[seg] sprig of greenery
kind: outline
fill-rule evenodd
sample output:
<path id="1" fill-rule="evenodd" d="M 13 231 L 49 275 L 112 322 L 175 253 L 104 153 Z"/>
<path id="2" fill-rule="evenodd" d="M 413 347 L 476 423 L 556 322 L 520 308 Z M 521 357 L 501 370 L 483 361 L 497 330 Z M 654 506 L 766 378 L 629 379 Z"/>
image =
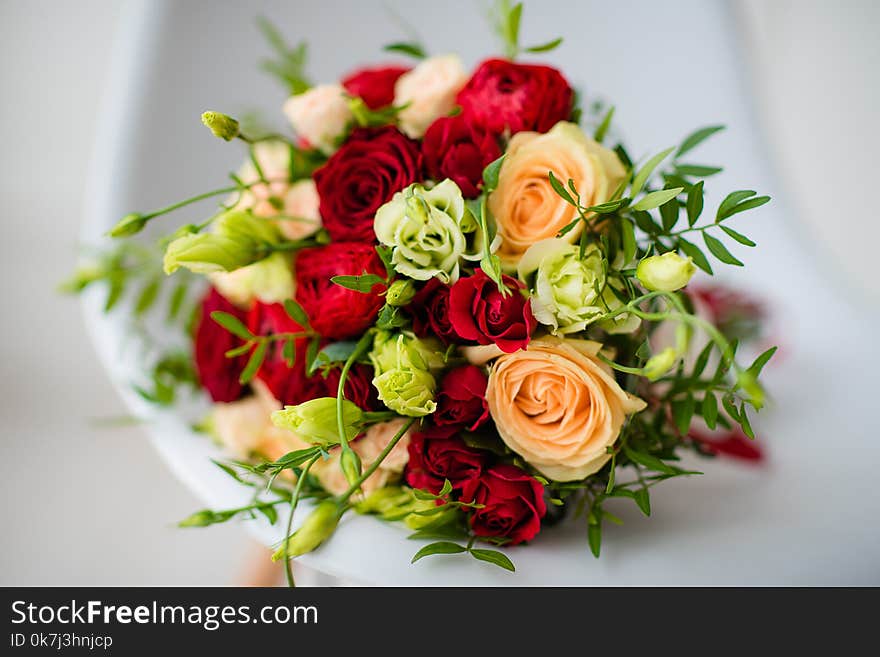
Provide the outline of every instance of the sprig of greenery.
<path id="1" fill-rule="evenodd" d="M 282 34 L 274 24 L 264 17 L 258 17 L 257 25 L 266 40 L 275 53 L 275 58 L 265 58 L 259 63 L 262 69 L 279 80 L 291 95 L 302 93 L 310 88 L 311 84 L 305 73 L 305 68 L 307 60 L 307 44 L 304 40 L 292 47 L 288 45 Z"/>
<path id="2" fill-rule="evenodd" d="M 562 44 L 563 38 L 559 37 L 543 43 L 526 47 L 520 46 L 520 29 L 523 6 L 522 2 L 511 4 L 510 0 L 497 0 L 493 6 L 489 17 L 490 23 L 503 45 L 505 57 L 512 60 L 523 52 L 536 54 L 550 52 Z"/>

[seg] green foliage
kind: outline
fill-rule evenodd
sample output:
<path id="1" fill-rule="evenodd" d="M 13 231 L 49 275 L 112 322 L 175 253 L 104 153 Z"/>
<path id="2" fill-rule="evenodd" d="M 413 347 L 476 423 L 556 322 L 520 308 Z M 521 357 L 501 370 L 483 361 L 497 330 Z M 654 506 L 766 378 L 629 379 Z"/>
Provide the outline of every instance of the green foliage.
<path id="1" fill-rule="evenodd" d="M 304 72 L 307 59 L 307 45 L 304 41 L 292 47 L 288 45 L 278 28 L 270 21 L 263 17 L 258 17 L 257 23 L 260 30 L 267 42 L 274 52 L 274 58 L 265 58 L 260 63 L 262 69 L 279 80 L 284 85 L 287 92 L 293 95 L 301 93 L 309 89 L 311 85 Z"/>

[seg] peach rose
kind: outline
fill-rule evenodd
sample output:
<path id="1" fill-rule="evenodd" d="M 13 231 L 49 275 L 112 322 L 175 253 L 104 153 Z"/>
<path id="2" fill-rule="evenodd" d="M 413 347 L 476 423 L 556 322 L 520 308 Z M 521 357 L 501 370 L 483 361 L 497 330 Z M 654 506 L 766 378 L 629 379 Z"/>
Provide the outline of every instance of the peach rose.
<path id="1" fill-rule="evenodd" d="M 627 173 L 616 154 L 584 134 L 576 124 L 560 121 L 548 133 L 522 132 L 512 136 L 500 172 L 498 186 L 489 198 L 489 208 L 496 221 L 502 241 L 498 254 L 506 264 L 515 264 L 528 247 L 540 240 L 551 238 L 577 217 L 576 210 L 555 192 L 547 176 L 550 170 L 565 185 L 570 178 L 581 196 L 582 205 L 586 207 L 606 202 Z M 580 225 L 565 235 L 567 241 L 576 241 L 581 231 Z"/>
<path id="2" fill-rule="evenodd" d="M 409 104 L 399 114 L 401 130 L 411 138 L 421 138 L 429 127 L 436 119 L 448 115 L 455 106 L 457 93 L 464 87 L 468 80 L 460 59 L 457 55 L 445 55 L 425 59 L 414 68 L 400 77 L 395 84 L 395 93 L 394 104 L 398 106 Z"/>
<path id="3" fill-rule="evenodd" d="M 290 97 L 283 106 L 283 110 L 297 135 L 305 140 L 312 146 L 329 155 L 337 150 L 339 140 L 347 130 L 353 118 L 349 105 L 346 90 L 339 84 L 327 84 L 314 87 L 302 93 Z"/>
<path id="4" fill-rule="evenodd" d="M 557 481 L 580 480 L 598 471 L 611 457 L 606 448 L 614 444 L 618 437 L 626 415 L 646 408 L 644 402 L 622 390 L 616 382 L 610 369 L 596 357 L 602 345 L 592 341 L 566 340 L 546 337 L 532 341 L 526 350 L 500 356 L 495 362 L 490 373 L 486 396 L 490 411 L 501 437 L 510 448 L 547 477 Z"/>
<path id="5" fill-rule="evenodd" d="M 282 234 L 289 240 L 297 240 L 302 239 L 316 232 L 322 226 L 319 211 L 320 200 L 314 181 L 310 178 L 293 183 L 281 198 L 283 205 L 281 212 L 285 217 L 275 222 Z"/>
<path id="6" fill-rule="evenodd" d="M 366 468 L 372 464 L 389 442 L 404 425 L 407 420 L 399 418 L 370 426 L 362 437 L 351 443 L 353 449 L 361 459 L 363 468 Z M 395 446 L 374 473 L 364 482 L 363 491 L 368 494 L 399 479 L 408 460 L 408 447 L 411 431 L 408 431 Z M 328 492 L 337 495 L 345 492 L 349 486 L 339 464 L 340 454 L 339 448 L 333 448 L 330 459 L 317 461 L 312 470 L 321 484 Z"/>

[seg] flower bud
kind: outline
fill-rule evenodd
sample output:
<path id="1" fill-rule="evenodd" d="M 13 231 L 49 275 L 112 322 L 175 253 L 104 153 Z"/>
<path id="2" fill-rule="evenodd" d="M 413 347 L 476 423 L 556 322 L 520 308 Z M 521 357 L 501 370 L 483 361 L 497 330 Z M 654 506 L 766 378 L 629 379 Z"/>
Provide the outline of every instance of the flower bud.
<path id="1" fill-rule="evenodd" d="M 224 271 L 232 271 L 258 261 L 269 255 L 271 251 L 270 247 L 279 241 L 277 229 L 266 221 L 260 220 L 248 212 L 232 210 L 225 213 L 216 220 L 214 233 L 186 234 L 178 237 L 167 245 L 164 260 L 164 269 L 167 274 L 171 274 L 179 268 L 184 267 L 195 273 L 205 274 Z"/>
<path id="2" fill-rule="evenodd" d="M 139 213 L 131 213 L 124 216 L 108 233 L 110 237 L 115 238 L 128 237 L 139 233 L 145 226 L 149 218 Z"/>
<path id="3" fill-rule="evenodd" d="M 350 448 L 343 449 L 340 459 L 340 466 L 346 478 L 346 480 L 350 485 L 354 485 L 361 476 L 362 468 L 361 460 L 357 453 Z"/>
<path id="4" fill-rule="evenodd" d="M 229 141 L 239 136 L 240 132 L 239 122 L 228 115 L 218 112 L 208 111 L 201 114 L 201 119 L 204 125 L 210 129 L 214 136 Z"/>
<path id="5" fill-rule="evenodd" d="M 662 255 L 649 257 L 642 260 L 638 265 L 636 274 L 641 283 L 648 289 L 652 291 L 673 292 L 686 286 L 696 270 L 695 266 L 690 257 L 685 258 L 674 252 L 669 252 Z"/>
<path id="6" fill-rule="evenodd" d="M 436 379 L 429 371 L 416 368 L 402 368 L 390 370 L 374 378 L 372 383 L 378 392 L 379 399 L 390 409 L 401 415 L 412 417 L 420 417 L 433 413 L 436 409 L 436 404 L 434 400 L 436 385 Z"/>
<path id="7" fill-rule="evenodd" d="M 393 282 L 386 292 L 386 303 L 391 306 L 405 306 L 412 300 L 416 292 L 415 287 L 412 281 L 407 279 L 400 279 Z"/>
<path id="8" fill-rule="evenodd" d="M 277 427 L 291 431 L 310 444 L 326 447 L 340 443 L 337 414 L 337 399 L 332 397 L 321 397 L 293 406 L 287 406 L 282 410 L 273 412 L 271 418 L 273 424 Z M 363 430 L 363 411 L 351 401 L 343 400 L 343 422 L 347 440 L 352 440 Z"/>
<path id="9" fill-rule="evenodd" d="M 675 364 L 679 358 L 679 354 L 675 348 L 669 347 L 649 358 L 643 369 L 644 376 L 650 380 L 655 381 L 667 373 Z"/>
<path id="10" fill-rule="evenodd" d="M 290 536 L 287 542 L 286 549 L 284 543 L 272 556 L 272 560 L 277 561 L 282 559 L 300 556 L 316 549 L 334 532 L 338 524 L 340 516 L 339 510 L 334 500 L 326 500 L 318 504 L 299 529 Z"/>

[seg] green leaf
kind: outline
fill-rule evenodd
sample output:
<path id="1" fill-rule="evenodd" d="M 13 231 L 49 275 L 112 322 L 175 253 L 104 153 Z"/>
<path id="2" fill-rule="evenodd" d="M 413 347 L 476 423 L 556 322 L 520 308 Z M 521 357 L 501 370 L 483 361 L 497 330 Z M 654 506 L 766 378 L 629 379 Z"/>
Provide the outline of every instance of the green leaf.
<path id="1" fill-rule="evenodd" d="M 505 27 L 505 38 L 508 45 L 514 54 L 518 50 L 520 25 L 523 6 L 521 2 L 513 6 L 507 16 Z"/>
<path id="2" fill-rule="evenodd" d="M 445 479 L 443 485 L 437 495 L 440 497 L 444 497 L 448 495 L 452 492 L 453 488 L 452 484 L 449 479 Z"/>
<path id="3" fill-rule="evenodd" d="M 680 187 L 660 190 L 648 193 L 632 206 L 636 210 L 646 211 L 659 206 L 674 198 L 684 190 Z"/>
<path id="4" fill-rule="evenodd" d="M 677 164 L 675 167 L 675 173 L 680 176 L 707 177 L 714 175 L 722 171 L 722 167 L 700 165 L 682 164 Z"/>
<path id="5" fill-rule="evenodd" d="M 699 379 L 705 368 L 708 363 L 709 356 L 714 346 L 714 342 L 711 341 L 706 344 L 697 357 L 691 377 L 695 380 Z"/>
<path id="6" fill-rule="evenodd" d="M 538 45 L 525 48 L 525 51 L 531 53 L 539 53 L 548 52 L 553 50 L 559 46 L 563 41 L 563 37 L 559 37 L 548 42 Z"/>
<path id="7" fill-rule="evenodd" d="M 304 328 L 308 327 L 310 324 L 308 316 L 300 304 L 291 298 L 284 300 L 283 306 L 287 315 Z"/>
<path id="8" fill-rule="evenodd" d="M 181 282 L 176 286 L 171 294 L 169 301 L 167 317 L 167 321 L 171 322 L 177 317 L 184 302 L 186 297 L 187 285 L 185 282 Z"/>
<path id="9" fill-rule="evenodd" d="M 568 203 L 579 208 L 578 204 L 560 180 L 554 175 L 552 171 L 548 171 L 548 178 L 555 192 Z"/>
<path id="10" fill-rule="evenodd" d="M 726 394 L 722 399 L 722 404 L 725 410 L 728 414 L 734 421 L 738 422 L 740 421 L 739 412 L 735 405 L 734 398 L 731 394 Z"/>
<path id="11" fill-rule="evenodd" d="M 487 193 L 494 191 L 497 186 L 501 167 L 504 161 L 505 156 L 502 155 L 485 167 L 482 174 L 482 178 L 484 183 L 484 191 Z"/>
<path id="12" fill-rule="evenodd" d="M 456 554 L 466 552 L 467 548 L 458 544 L 448 541 L 438 541 L 427 545 L 418 550 L 412 558 L 411 563 L 415 563 L 421 559 L 428 556 L 442 554 Z"/>
<path id="13" fill-rule="evenodd" d="M 710 252 L 719 260 L 727 264 L 738 266 L 743 266 L 743 263 L 732 255 L 727 249 L 721 241 L 705 232 L 703 232 L 703 238 L 706 245 Z"/>
<path id="14" fill-rule="evenodd" d="M 724 213 L 720 213 L 717 221 L 722 221 L 736 214 L 762 206 L 771 200 L 769 196 L 760 196 L 758 197 L 750 198 L 737 204 L 731 208 L 727 209 Z"/>
<path id="15" fill-rule="evenodd" d="M 422 45 L 415 42 L 396 42 L 384 46 L 382 51 L 397 53 L 409 56 L 418 59 L 424 59 L 428 56 Z"/>
<path id="16" fill-rule="evenodd" d="M 330 281 L 342 287 L 363 293 L 370 293 L 375 285 L 384 285 L 386 281 L 381 277 L 374 274 L 365 273 L 359 276 L 341 275 L 332 277 Z"/>
<path id="17" fill-rule="evenodd" d="M 723 125 L 716 125 L 702 128 L 697 130 L 689 135 L 683 140 L 676 153 L 675 157 L 676 159 L 693 149 L 709 137 L 725 128 Z"/>
<path id="18" fill-rule="evenodd" d="M 394 272 L 394 267 L 392 261 L 393 248 L 383 245 L 379 245 L 374 248 L 381 259 L 386 270 L 387 278 L 390 279 Z"/>
<path id="19" fill-rule="evenodd" d="M 357 345 L 356 341 L 341 341 L 326 345 L 319 353 L 317 360 L 321 362 L 330 363 L 340 363 L 345 362 L 354 351 Z"/>
<path id="20" fill-rule="evenodd" d="M 316 446 L 306 448 L 289 452 L 285 454 L 275 461 L 261 464 L 257 467 L 263 470 L 278 470 L 298 468 L 321 453 L 321 448 Z"/>
<path id="21" fill-rule="evenodd" d="M 321 340 L 320 336 L 315 335 L 309 342 L 306 353 L 306 358 L 305 363 L 307 372 L 310 374 L 314 373 L 318 363 L 317 360 L 317 355 L 320 349 Z"/>
<path id="22" fill-rule="evenodd" d="M 228 313 L 221 311 L 212 311 L 210 317 L 217 323 L 231 333 L 245 340 L 249 340 L 255 337 L 244 325 L 238 318 Z"/>
<path id="23" fill-rule="evenodd" d="M 257 507 L 257 511 L 263 514 L 268 520 L 271 525 L 273 525 L 277 522 L 278 518 L 277 512 L 273 505 L 262 505 Z"/>
<path id="24" fill-rule="evenodd" d="M 776 352 L 778 348 L 777 346 L 773 346 L 765 351 L 757 357 L 747 370 L 756 380 L 765 366 Z"/>
<path id="25" fill-rule="evenodd" d="M 637 246 L 633 224 L 627 219 L 621 218 L 620 222 L 622 246 L 624 258 L 624 266 L 632 261 L 636 255 Z"/>
<path id="26" fill-rule="evenodd" d="M 639 508 L 646 517 L 651 515 L 650 495 L 648 487 L 643 487 L 645 488 L 637 489 L 634 493 L 634 499 Z"/>
<path id="27" fill-rule="evenodd" d="M 687 434 L 695 409 L 696 404 L 693 395 L 689 392 L 685 398 L 673 401 L 671 405 L 672 409 L 673 418 L 677 428 L 681 434 Z"/>
<path id="28" fill-rule="evenodd" d="M 263 340 L 258 343 L 241 374 L 238 381 L 242 384 L 247 383 L 253 379 L 263 362 L 265 358 L 269 343 L 267 340 Z"/>
<path id="29" fill-rule="evenodd" d="M 746 409 L 744 403 L 740 410 L 740 415 L 739 422 L 742 429 L 746 436 L 753 440 L 755 439 L 755 435 L 750 423 Z"/>
<path id="30" fill-rule="evenodd" d="M 715 429 L 718 415 L 718 408 L 717 399 L 712 391 L 706 391 L 702 404 L 701 413 L 704 420 L 710 429 Z"/>
<path id="31" fill-rule="evenodd" d="M 674 198 L 659 206 L 659 208 L 664 232 L 669 232 L 675 225 L 678 219 L 680 206 L 678 200 Z"/>
<path id="32" fill-rule="evenodd" d="M 757 193 L 752 190 L 738 190 L 728 194 L 720 204 L 716 213 L 716 222 L 727 215 L 726 213 L 739 203 L 742 201 L 755 195 Z"/>
<path id="33" fill-rule="evenodd" d="M 624 452 L 630 460 L 651 470 L 672 475 L 681 474 L 681 470 L 665 463 L 659 459 L 649 454 L 643 452 L 637 451 L 625 445 Z"/>
<path id="34" fill-rule="evenodd" d="M 467 537 L 466 533 L 459 524 L 446 518 L 441 518 L 439 524 L 433 524 L 423 527 L 406 537 L 409 539 L 417 540 L 432 539 L 463 539 Z"/>
<path id="35" fill-rule="evenodd" d="M 586 208 L 584 212 L 594 212 L 598 214 L 610 214 L 616 211 L 630 202 L 630 198 L 620 198 Z"/>
<path id="36" fill-rule="evenodd" d="M 136 317 L 144 314 L 155 303 L 160 287 L 161 279 L 155 278 L 147 283 L 142 289 L 137 299 L 134 310 L 134 314 Z"/>
<path id="37" fill-rule="evenodd" d="M 594 523 L 588 523 L 588 541 L 590 549 L 594 556 L 594 557 L 599 558 L 601 549 L 602 531 L 602 526 L 598 521 Z"/>
<path id="38" fill-rule="evenodd" d="M 475 559 L 496 565 L 511 572 L 515 572 L 515 567 L 511 560 L 503 553 L 496 550 L 472 548 L 470 553 Z"/>
<path id="39" fill-rule="evenodd" d="M 692 259 L 697 266 L 708 274 L 712 275 L 713 271 L 708 260 L 701 250 L 694 244 L 688 241 L 683 238 L 679 238 L 678 243 L 679 249 Z"/>
<path id="40" fill-rule="evenodd" d="M 639 194 L 655 169 L 674 149 L 674 147 L 665 150 L 649 159 L 643 167 L 638 172 L 633 180 L 631 187 L 631 192 L 630 196 L 634 198 Z"/>
<path id="41" fill-rule="evenodd" d="M 686 207 L 689 227 L 693 226 L 701 214 L 703 209 L 704 200 L 703 196 L 704 182 L 700 181 L 689 190 L 687 198 Z"/>
<path id="42" fill-rule="evenodd" d="M 756 243 L 744 235 L 728 227 L 729 226 L 722 225 L 721 228 L 726 234 L 739 243 L 749 247 L 753 247 L 756 246 Z"/>
<path id="43" fill-rule="evenodd" d="M 284 341 L 282 349 L 282 356 L 285 360 L 288 368 L 293 368 L 296 360 L 296 345 L 294 339 L 288 339 Z"/>
<path id="44" fill-rule="evenodd" d="M 603 119 L 595 131 L 594 136 L 595 141 L 602 143 L 606 135 L 615 112 L 615 107 L 611 106 L 604 116 Z"/>
<path id="45" fill-rule="evenodd" d="M 662 228 L 654 221 L 649 212 L 637 210 L 633 210 L 632 215 L 640 229 L 646 233 L 653 235 L 661 234 Z"/>

